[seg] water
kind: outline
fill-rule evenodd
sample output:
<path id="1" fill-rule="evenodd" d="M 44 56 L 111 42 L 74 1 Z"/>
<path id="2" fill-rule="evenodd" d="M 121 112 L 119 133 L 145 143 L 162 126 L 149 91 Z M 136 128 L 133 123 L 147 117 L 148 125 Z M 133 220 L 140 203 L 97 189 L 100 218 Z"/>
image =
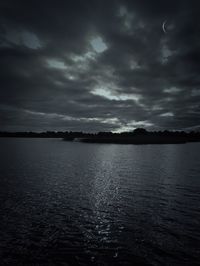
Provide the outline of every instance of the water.
<path id="1" fill-rule="evenodd" d="M 0 251 L 1 265 L 168 265 L 200 265 L 200 169 L 199 158 L 200 144 L 195 143 L 176 145 L 137 145 L 91 144 L 65 142 L 59 139 L 0 139 Z"/>

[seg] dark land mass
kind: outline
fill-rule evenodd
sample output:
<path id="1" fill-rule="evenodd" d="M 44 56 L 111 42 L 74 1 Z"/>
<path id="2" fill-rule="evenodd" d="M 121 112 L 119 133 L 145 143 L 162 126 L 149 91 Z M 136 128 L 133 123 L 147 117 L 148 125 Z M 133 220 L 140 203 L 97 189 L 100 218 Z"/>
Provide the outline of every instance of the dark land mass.
<path id="1" fill-rule="evenodd" d="M 193 132 L 175 131 L 148 131 L 142 128 L 138 128 L 131 132 L 114 133 L 110 132 L 88 133 L 67 131 L 65 132 L 58 132 L 50 131 L 38 133 L 34 132 L 0 132 L 0 137 L 7 137 L 30 138 L 62 138 L 66 141 L 74 141 L 92 143 L 108 143 L 131 144 L 174 144 L 192 142 L 200 142 L 200 132 L 196 132 L 192 131 Z"/>

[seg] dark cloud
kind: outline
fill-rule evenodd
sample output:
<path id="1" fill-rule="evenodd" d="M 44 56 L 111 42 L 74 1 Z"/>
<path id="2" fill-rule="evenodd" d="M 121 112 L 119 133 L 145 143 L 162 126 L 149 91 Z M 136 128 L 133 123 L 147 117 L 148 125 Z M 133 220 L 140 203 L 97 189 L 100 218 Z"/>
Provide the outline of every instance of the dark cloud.
<path id="1" fill-rule="evenodd" d="M 153 129 L 198 129 L 200 125 L 200 80 L 199 75 L 200 53 L 200 21 L 199 14 L 200 6 L 199 1 L 191 0 L 174 1 L 142 0 L 115 0 L 107 1 L 103 0 L 67 1 L 4 1 L 0 2 L 0 108 L 1 130 L 81 130 L 85 131 L 120 130 L 130 130 L 140 126 Z M 167 33 L 163 32 L 162 25 L 165 20 Z"/>

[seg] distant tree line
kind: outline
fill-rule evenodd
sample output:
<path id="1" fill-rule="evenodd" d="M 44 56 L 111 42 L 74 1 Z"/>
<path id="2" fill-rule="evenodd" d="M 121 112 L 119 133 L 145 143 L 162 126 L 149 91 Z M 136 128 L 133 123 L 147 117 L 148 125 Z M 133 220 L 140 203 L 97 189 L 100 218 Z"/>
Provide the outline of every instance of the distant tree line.
<path id="1" fill-rule="evenodd" d="M 0 137 L 35 138 L 62 138 L 66 140 L 72 141 L 76 139 L 95 140 L 99 142 L 111 142 L 111 140 L 119 141 L 123 139 L 124 141 L 132 139 L 137 139 L 138 141 L 143 140 L 148 141 L 156 138 L 161 140 L 166 139 L 181 140 L 185 142 L 191 142 L 200 141 L 200 132 L 190 131 L 192 132 L 178 131 L 170 131 L 166 130 L 162 131 L 148 131 L 143 128 L 138 128 L 134 130 L 129 132 L 116 133 L 108 132 L 89 133 L 69 131 L 61 132 L 63 131 L 53 131 L 39 132 L 41 133 L 35 132 L 6 132 L 0 131 Z"/>

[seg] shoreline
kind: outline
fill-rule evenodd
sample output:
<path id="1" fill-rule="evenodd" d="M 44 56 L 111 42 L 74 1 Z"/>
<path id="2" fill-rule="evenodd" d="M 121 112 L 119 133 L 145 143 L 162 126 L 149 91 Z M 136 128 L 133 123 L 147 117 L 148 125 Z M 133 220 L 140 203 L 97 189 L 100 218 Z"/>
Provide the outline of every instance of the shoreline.
<path id="1" fill-rule="evenodd" d="M 142 144 L 181 144 L 193 142 L 200 142 L 200 132 L 196 132 L 192 131 L 193 132 L 175 131 L 148 131 L 142 128 L 138 128 L 131 132 L 114 133 L 112 132 L 84 133 L 86 132 L 60 131 L 33 132 L 0 132 L 0 138 L 42 138 L 40 139 L 49 138 L 57 138 L 62 139 L 65 141 L 79 142 L 86 143 L 102 143 L 107 144 L 111 143 L 122 144 L 133 144 L 137 145 Z"/>
<path id="2" fill-rule="evenodd" d="M 85 143 L 93 143 L 112 144 L 132 144 L 136 145 L 155 144 L 184 144 L 188 142 L 190 142 L 183 138 L 181 139 L 174 138 L 152 137 L 140 137 L 136 136 L 134 137 L 124 138 L 120 137 L 116 138 L 97 137 L 85 138 L 75 138 L 72 140 L 65 138 L 62 140 L 67 141 L 71 141 Z"/>

